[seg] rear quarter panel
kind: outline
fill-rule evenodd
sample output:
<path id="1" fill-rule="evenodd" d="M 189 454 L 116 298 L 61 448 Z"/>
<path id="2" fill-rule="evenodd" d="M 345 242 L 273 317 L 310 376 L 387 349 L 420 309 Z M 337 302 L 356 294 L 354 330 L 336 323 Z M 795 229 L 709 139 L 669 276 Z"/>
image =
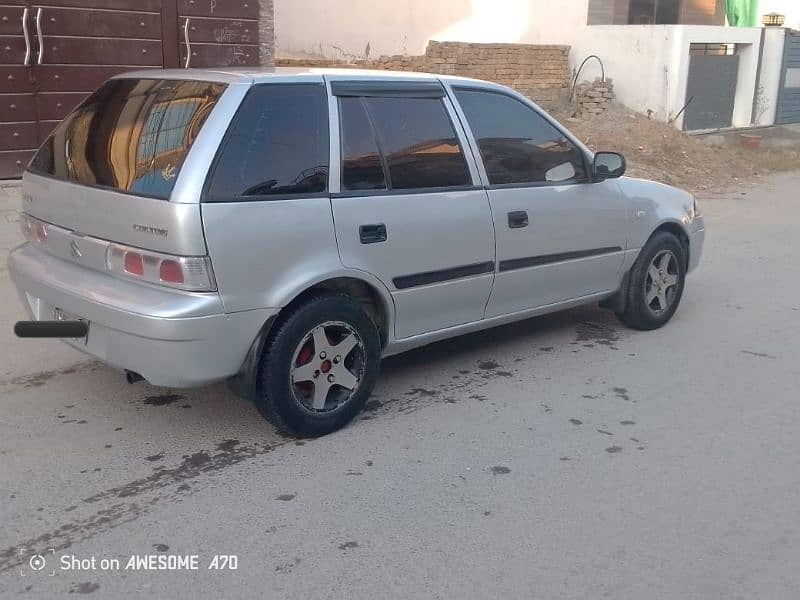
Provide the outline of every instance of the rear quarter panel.
<path id="1" fill-rule="evenodd" d="M 201 204 L 203 221 L 208 248 L 225 311 L 230 312 L 264 308 L 282 308 L 298 295 L 315 284 L 336 277 L 353 277 L 366 282 L 378 290 L 389 308 L 392 304 L 388 291 L 373 276 L 358 270 L 344 267 L 339 258 L 329 198 L 318 198 Z"/>

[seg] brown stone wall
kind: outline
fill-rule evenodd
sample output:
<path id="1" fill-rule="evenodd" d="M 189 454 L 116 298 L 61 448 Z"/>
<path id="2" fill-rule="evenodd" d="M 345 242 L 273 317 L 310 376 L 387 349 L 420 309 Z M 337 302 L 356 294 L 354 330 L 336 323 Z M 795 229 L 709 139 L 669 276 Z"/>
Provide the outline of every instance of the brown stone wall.
<path id="1" fill-rule="evenodd" d="M 567 94 L 571 77 L 569 62 L 569 46 L 514 44 L 483 44 L 456 42 L 440 42 L 430 41 L 423 56 L 398 55 L 382 57 L 354 63 L 323 59 L 276 59 L 276 66 L 296 66 L 358 68 L 403 71 L 414 71 L 471 77 L 491 81 L 512 87 L 539 103 L 546 106 L 554 104 Z"/>

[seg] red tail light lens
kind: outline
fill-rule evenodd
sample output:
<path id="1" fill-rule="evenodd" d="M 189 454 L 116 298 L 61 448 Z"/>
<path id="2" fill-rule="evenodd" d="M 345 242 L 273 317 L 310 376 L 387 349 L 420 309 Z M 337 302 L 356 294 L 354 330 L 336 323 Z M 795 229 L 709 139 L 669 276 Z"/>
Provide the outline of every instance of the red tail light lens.
<path id="1" fill-rule="evenodd" d="M 144 263 L 142 255 L 138 253 L 127 251 L 124 255 L 124 269 L 127 273 L 139 276 L 144 276 Z"/>
<path id="2" fill-rule="evenodd" d="M 166 259 L 161 262 L 159 272 L 159 276 L 162 281 L 171 283 L 184 284 L 184 277 L 182 268 L 180 264 L 174 260 Z"/>
<path id="3" fill-rule="evenodd" d="M 111 243 L 107 251 L 107 268 L 112 273 L 142 281 L 189 291 L 216 291 L 216 285 L 210 261 L 207 256 L 178 256 L 159 253 Z"/>

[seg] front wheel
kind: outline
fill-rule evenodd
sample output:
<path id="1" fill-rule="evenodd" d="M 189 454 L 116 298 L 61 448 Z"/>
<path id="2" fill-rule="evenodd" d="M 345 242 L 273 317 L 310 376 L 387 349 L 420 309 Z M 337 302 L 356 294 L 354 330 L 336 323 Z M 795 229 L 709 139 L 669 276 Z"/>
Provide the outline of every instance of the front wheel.
<path id="1" fill-rule="evenodd" d="M 661 231 L 657 233 L 648 241 L 631 269 L 625 311 L 616 313 L 621 321 L 630 327 L 641 330 L 652 330 L 662 327 L 673 317 L 681 299 L 685 282 L 685 270 L 686 260 L 684 248 L 676 237 L 670 233 Z"/>
<path id="2" fill-rule="evenodd" d="M 341 428 L 356 416 L 364 406 L 375 384 L 380 360 L 380 340 L 376 327 L 359 303 L 343 295 L 326 295 L 312 299 L 296 308 L 281 322 L 265 347 L 260 369 L 256 404 L 261 414 L 285 433 L 306 437 L 321 436 Z"/>

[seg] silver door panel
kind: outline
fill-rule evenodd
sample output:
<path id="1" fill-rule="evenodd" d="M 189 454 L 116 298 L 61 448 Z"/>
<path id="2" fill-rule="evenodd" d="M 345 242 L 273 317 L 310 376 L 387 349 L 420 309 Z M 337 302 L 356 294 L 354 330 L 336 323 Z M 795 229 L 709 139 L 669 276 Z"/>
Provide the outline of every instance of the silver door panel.
<path id="1" fill-rule="evenodd" d="M 465 298 L 480 300 L 485 299 L 492 284 L 494 274 L 488 274 L 407 290 L 397 290 L 392 293 L 397 307 L 395 335 L 399 339 L 479 320 L 483 317 L 483 309 L 479 303 L 464 302 Z"/>
<path id="2" fill-rule="evenodd" d="M 519 311 L 527 303 L 527 308 L 552 304 L 583 296 L 604 292 L 613 292 L 618 286 L 619 282 L 617 278 L 610 280 L 607 273 L 619 274 L 624 252 L 616 252 L 604 256 L 563 261 L 535 267 L 524 268 L 498 273 L 496 277 L 491 299 L 486 314 L 487 318 Z"/>
<path id="3" fill-rule="evenodd" d="M 494 261 L 495 247 L 491 215 L 485 190 L 473 190 L 418 194 L 388 194 L 360 197 L 340 197 L 331 199 L 340 255 L 344 265 L 374 274 L 392 291 L 396 308 L 395 335 L 400 338 L 481 318 L 491 289 L 492 276 L 475 276 L 410 288 L 400 291 L 394 283 L 394 278 Z M 380 243 L 364 244 L 360 242 L 359 227 L 365 224 L 386 224 L 387 240 Z"/>
<path id="4" fill-rule="evenodd" d="M 497 237 L 497 258 L 500 267 L 486 313 L 487 317 L 510 313 L 586 295 L 617 289 L 627 241 L 627 212 L 626 201 L 614 180 L 600 183 L 494 189 L 488 191 Z M 511 229 L 508 223 L 508 213 L 526 210 L 529 221 L 529 226 Z M 504 263 L 519 259 L 541 260 L 539 266 L 509 270 L 503 268 Z M 568 258 L 576 253 L 595 254 L 582 258 Z"/>

